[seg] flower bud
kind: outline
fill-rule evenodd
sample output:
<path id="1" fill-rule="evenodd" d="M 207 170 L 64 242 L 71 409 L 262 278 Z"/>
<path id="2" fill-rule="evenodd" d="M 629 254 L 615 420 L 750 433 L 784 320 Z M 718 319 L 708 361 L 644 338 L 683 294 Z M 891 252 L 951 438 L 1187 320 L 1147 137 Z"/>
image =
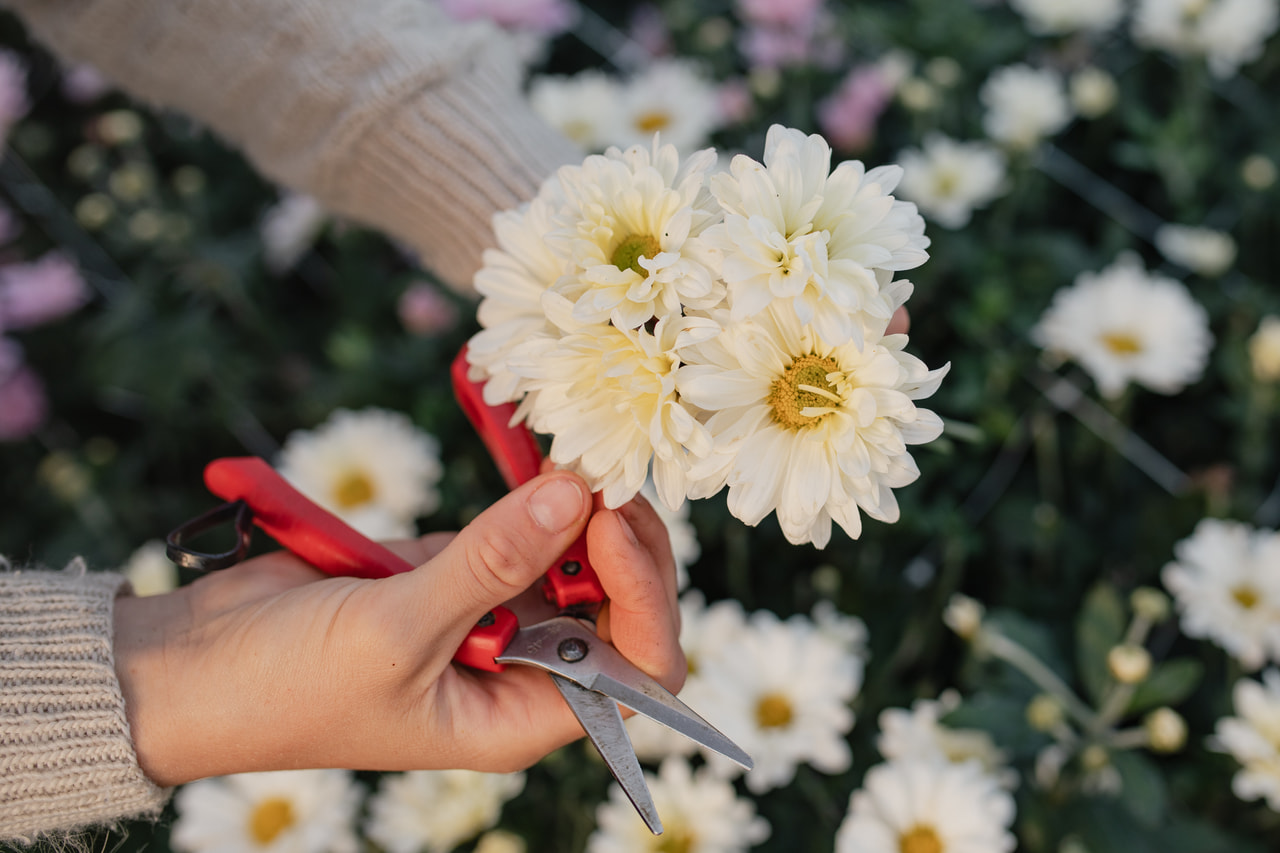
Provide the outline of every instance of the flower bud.
<path id="1" fill-rule="evenodd" d="M 1264 155 L 1255 154 L 1246 157 L 1241 166 L 1241 176 L 1247 186 L 1255 191 L 1263 191 L 1272 187 L 1276 183 L 1278 170 L 1274 162 Z"/>
<path id="2" fill-rule="evenodd" d="M 1081 751 L 1080 758 L 1081 766 L 1088 772 L 1094 773 L 1105 769 L 1111 765 L 1110 754 L 1106 748 L 1098 744 L 1091 744 Z"/>
<path id="3" fill-rule="evenodd" d="M 984 608 L 977 600 L 956 592 L 951 598 L 943 613 L 943 621 L 949 627 L 961 638 L 972 642 L 979 634 L 984 613 Z"/>
<path id="4" fill-rule="evenodd" d="M 1069 84 L 1069 93 L 1073 106 L 1080 115 L 1088 119 L 1098 118 L 1112 109 L 1118 99 L 1118 88 L 1114 77 L 1100 68 L 1090 66 L 1081 69 L 1072 75 Z"/>
<path id="5" fill-rule="evenodd" d="M 1064 722 L 1064 710 L 1060 702 L 1053 696 L 1043 693 L 1035 696 L 1028 705 L 1026 709 L 1026 718 L 1030 726 L 1037 731 L 1051 732 Z"/>
<path id="6" fill-rule="evenodd" d="M 1150 673 L 1152 664 L 1150 653 L 1143 647 L 1132 644 L 1123 644 L 1113 647 L 1107 654 L 1107 666 L 1112 676 L 1119 682 L 1123 684 L 1135 684 L 1147 678 Z"/>
<path id="7" fill-rule="evenodd" d="M 1280 316 L 1271 315 L 1263 318 L 1253 336 L 1249 339 L 1248 346 L 1253 376 L 1260 382 L 1280 382 Z"/>
<path id="8" fill-rule="evenodd" d="M 121 109 L 108 112 L 99 117 L 96 124 L 96 129 L 102 141 L 109 145 L 117 145 L 135 141 L 141 137 L 143 130 L 143 124 L 139 115 L 135 112 L 125 109 Z"/>
<path id="9" fill-rule="evenodd" d="M 1185 745 L 1187 737 L 1187 724 L 1182 716 L 1169 707 L 1161 707 L 1148 714 L 1143 721 L 1143 726 L 1147 733 L 1151 750 L 1158 752 L 1171 753 L 1180 750 Z"/>
<path id="10" fill-rule="evenodd" d="M 1132 592 L 1130 598 L 1130 604 L 1136 615 L 1153 623 L 1158 623 L 1167 619 L 1171 612 L 1171 606 L 1169 598 L 1163 591 L 1150 587 L 1139 587 Z"/>

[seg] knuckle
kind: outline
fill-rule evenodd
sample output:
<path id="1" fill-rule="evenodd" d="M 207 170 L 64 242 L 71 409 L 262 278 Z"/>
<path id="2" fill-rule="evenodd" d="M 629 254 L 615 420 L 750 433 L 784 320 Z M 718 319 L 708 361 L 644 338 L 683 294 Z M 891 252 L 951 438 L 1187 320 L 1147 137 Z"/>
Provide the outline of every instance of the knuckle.
<path id="1" fill-rule="evenodd" d="M 467 564 L 473 577 L 485 592 L 501 598 L 508 597 L 527 586 L 530 573 L 529 567 L 532 561 L 518 541 L 508 535 L 490 534 L 480 538 L 466 549 Z"/>

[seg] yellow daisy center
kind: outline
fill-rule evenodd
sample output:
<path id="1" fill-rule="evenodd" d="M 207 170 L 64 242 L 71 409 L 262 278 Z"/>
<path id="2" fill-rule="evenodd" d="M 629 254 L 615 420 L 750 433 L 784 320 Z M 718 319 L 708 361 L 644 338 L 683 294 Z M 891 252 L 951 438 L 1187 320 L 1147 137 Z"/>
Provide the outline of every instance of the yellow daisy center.
<path id="1" fill-rule="evenodd" d="M 935 175 L 934 186 L 935 194 L 943 198 L 949 198 L 955 194 L 959 186 L 960 181 L 959 176 L 954 172 L 947 170 L 941 170 Z"/>
<path id="2" fill-rule="evenodd" d="M 1242 584 L 1235 587 L 1231 590 L 1231 595 L 1235 602 L 1242 608 L 1246 610 L 1250 610 L 1257 606 L 1260 600 L 1260 596 L 1256 589 L 1247 584 Z"/>
<path id="3" fill-rule="evenodd" d="M 937 834 L 932 827 L 922 824 L 918 824 L 901 835 L 899 841 L 899 853 L 943 853 L 944 847 Z"/>
<path id="4" fill-rule="evenodd" d="M 791 722 L 793 715 L 793 709 L 788 697 L 778 693 L 772 693 L 766 695 L 759 700 L 756 707 L 756 717 L 758 725 L 762 728 L 781 728 L 786 726 Z"/>
<path id="5" fill-rule="evenodd" d="M 682 824 L 669 825 L 668 823 L 655 849 L 656 853 L 690 853 L 695 847 L 697 837 L 688 827 Z"/>
<path id="6" fill-rule="evenodd" d="M 804 409 L 812 407 L 828 407 L 843 402 L 829 377 L 840 372 L 837 363 L 830 357 L 824 358 L 814 355 L 805 355 L 797 358 L 770 387 L 767 403 L 771 407 L 774 420 L 783 427 L 794 431 L 817 424 L 825 417 L 825 413 L 812 416 L 802 414 Z"/>
<path id="7" fill-rule="evenodd" d="M 352 471 L 340 478 L 333 487 L 333 498 L 339 507 L 347 510 L 367 503 L 373 499 L 375 491 L 372 481 L 361 471 Z"/>
<path id="8" fill-rule="evenodd" d="M 1108 350 L 1115 355 L 1124 357 L 1138 354 L 1144 349 L 1141 342 L 1133 333 L 1121 332 L 1109 332 L 1101 335 L 1101 341 Z"/>
<path id="9" fill-rule="evenodd" d="M 632 269 L 639 275 L 647 277 L 649 273 L 640 265 L 639 260 L 642 256 L 651 259 L 661 252 L 661 247 L 659 241 L 651 235 L 631 235 L 622 240 L 614 250 L 610 259 L 613 264 L 620 270 Z"/>
<path id="10" fill-rule="evenodd" d="M 260 845 L 267 846 L 281 833 L 293 825 L 296 821 L 291 802 L 286 799 L 277 797 L 266 799 L 257 804 L 250 817 L 249 826 L 250 835 Z"/>
<path id="11" fill-rule="evenodd" d="M 644 133 L 649 134 L 664 130 L 671 125 L 671 117 L 669 113 L 659 110 L 654 110 L 643 113 L 636 117 L 634 124 L 635 128 Z"/>

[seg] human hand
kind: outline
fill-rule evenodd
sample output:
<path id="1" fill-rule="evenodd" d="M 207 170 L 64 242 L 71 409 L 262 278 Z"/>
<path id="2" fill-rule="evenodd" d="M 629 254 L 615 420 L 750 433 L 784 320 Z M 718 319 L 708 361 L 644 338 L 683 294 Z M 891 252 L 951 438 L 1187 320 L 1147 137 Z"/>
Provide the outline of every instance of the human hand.
<path id="1" fill-rule="evenodd" d="M 437 534 L 389 546 L 419 569 L 380 580 L 327 577 L 286 552 L 273 553 L 209 575 L 166 595 L 116 601 L 115 655 L 135 746 L 143 771 L 160 786 L 237 772 L 316 767 L 386 770 L 461 768 L 504 772 L 522 768 L 583 733 L 547 674 L 521 665 L 490 674 L 453 664 L 452 655 L 481 615 L 532 586 L 586 526 L 589 553 L 609 600 L 597 626 L 603 639 L 674 693 L 682 684 L 686 666 L 680 649 L 675 571 L 664 525 L 642 497 L 614 511 L 595 506 L 581 478 L 561 470 L 541 475 L 495 503 L 458 534 Z"/>

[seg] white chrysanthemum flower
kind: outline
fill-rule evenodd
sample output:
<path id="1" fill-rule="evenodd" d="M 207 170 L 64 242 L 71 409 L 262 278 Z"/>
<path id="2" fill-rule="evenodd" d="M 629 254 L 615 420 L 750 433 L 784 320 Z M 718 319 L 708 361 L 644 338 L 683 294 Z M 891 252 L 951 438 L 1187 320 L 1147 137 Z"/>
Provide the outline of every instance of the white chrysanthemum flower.
<path id="1" fill-rule="evenodd" d="M 533 110 L 553 127 L 588 152 L 599 152 L 608 147 L 617 127 L 622 124 L 621 101 L 621 86 L 617 79 L 594 69 L 571 76 L 541 76 L 533 78 L 530 84 L 529 97 Z M 652 137 L 651 133 L 644 136 L 646 142 Z"/>
<path id="2" fill-rule="evenodd" d="M 690 520 L 690 505 L 687 501 L 674 510 L 667 508 L 658 497 L 656 489 L 650 479 L 641 490 L 642 495 L 651 502 L 667 530 L 677 575 L 677 590 L 682 590 L 689 586 L 688 567 L 697 561 L 701 553 L 701 549 L 696 530 Z"/>
<path id="3" fill-rule="evenodd" d="M 715 335 L 720 329 L 713 321 L 691 317 L 658 320 L 653 329 L 623 329 L 607 324 L 587 326 L 557 339 L 547 338 L 519 353 L 521 360 L 511 365 L 531 392 L 522 407 L 532 430 L 553 436 L 549 457 L 556 464 L 576 470 L 612 509 L 630 500 L 643 486 L 651 469 L 658 498 L 670 509 L 678 508 L 687 494 L 689 465 L 712 451 L 711 436 L 676 394 L 675 375 L 679 347 Z M 549 293 L 544 303 L 554 322 L 569 323 L 570 305 Z"/>
<path id="4" fill-rule="evenodd" d="M 1041 140 L 1062 130 L 1073 117 L 1061 74 L 1051 69 L 1039 69 L 1023 64 L 1015 64 L 995 70 L 980 89 L 979 97 L 985 108 L 983 119 L 984 130 L 991 139 L 1014 150 L 1027 150 L 1036 146 Z"/>
<path id="5" fill-rule="evenodd" d="M 1000 150 L 984 142 L 961 142 L 937 133 L 932 133 L 924 138 L 921 148 L 904 150 L 897 158 L 904 172 L 898 192 L 901 197 L 915 203 L 923 214 L 944 227 L 954 229 L 967 225 L 974 209 L 982 207 L 1002 194 L 1006 188 L 1006 157 Z"/>
<path id="6" fill-rule="evenodd" d="M 301 770 L 232 775 L 195 781 L 180 788 L 173 799 L 177 814 L 170 837 L 171 846 L 182 853 L 252 853 L 259 850 L 280 853 L 356 853 L 360 848 L 353 825 L 364 791 L 346 770 Z"/>
<path id="7" fill-rule="evenodd" d="M 942 433 L 942 419 L 912 402 L 932 395 L 950 366 L 931 371 L 918 359 L 904 352 L 906 335 L 886 336 L 861 348 L 851 341 L 833 347 L 787 312 L 768 311 L 751 320 L 732 325 L 719 336 L 688 351 L 689 361 L 677 374 L 676 386 L 685 400 L 711 414 L 705 421 L 715 443 L 714 452 L 695 466 L 690 498 L 705 497 L 728 485 L 728 507 L 734 516 L 754 527 L 772 510 L 789 542 L 827 545 L 833 519 L 854 539 L 862 533 L 860 511 L 879 521 L 896 522 L 899 511 L 892 489 L 912 483 L 920 473 L 907 448 L 933 440 Z"/>
<path id="8" fill-rule="evenodd" d="M 321 234 L 330 217 L 327 211 L 313 197 L 295 192 L 284 192 L 277 203 L 267 210 L 263 216 L 259 228 L 260 236 L 263 242 L 265 264 L 272 274 L 281 275 L 289 271 L 315 243 Z"/>
<path id="9" fill-rule="evenodd" d="M 611 148 L 602 155 L 588 156 L 580 166 L 565 166 L 556 175 L 565 200 L 552 216 L 557 226 L 547 237 L 554 251 L 569 260 L 569 269 L 550 288 L 573 303 L 573 318 L 577 323 L 610 322 L 624 329 L 635 329 L 655 317 L 676 317 L 685 309 L 713 309 L 722 299 L 723 291 L 713 272 L 715 256 L 699 237 L 720 215 L 705 186 L 706 174 L 716 161 L 713 149 L 697 152 L 682 162 L 675 146 L 654 142 L 651 148 L 634 146 L 623 151 Z"/>
<path id="10" fill-rule="evenodd" d="M 719 727 L 728 714 L 723 708 L 739 706 L 749 699 L 731 679 L 709 677 L 727 658 L 737 654 L 738 636 L 746 630 L 747 616 L 737 599 L 727 599 L 707 605 L 700 590 L 692 589 L 682 595 L 679 602 L 681 621 L 680 643 L 687 662 L 688 674 L 680 696 L 712 725 Z M 636 715 L 626 720 L 635 753 L 644 760 L 658 760 L 670 755 L 691 755 L 699 748 L 694 741 L 643 715 Z"/>
<path id="11" fill-rule="evenodd" d="M 1280 671 L 1269 669 L 1262 674 L 1262 683 L 1248 678 L 1238 680 L 1232 689 L 1235 717 L 1226 717 L 1218 721 L 1210 745 L 1219 751 L 1230 753 L 1242 766 L 1232 779 L 1232 790 L 1238 798 L 1250 801 L 1264 798 L 1271 810 L 1280 811 Z"/>
<path id="12" fill-rule="evenodd" d="M 645 773 L 646 780 L 664 825 L 664 834 L 655 837 L 636 816 L 634 808 L 618 785 L 611 786 L 609 799 L 597 808 L 598 827 L 587 840 L 587 853 L 660 853 L 677 849 L 685 853 L 741 853 L 765 840 L 771 830 L 766 820 L 757 815 L 752 799 L 738 797 L 731 783 L 716 777 L 706 766 L 694 772 L 684 759 L 670 758 L 662 762 L 657 775 Z"/>
<path id="13" fill-rule="evenodd" d="M 1260 382 L 1280 382 L 1280 316 L 1270 315 L 1261 319 L 1258 327 L 1247 343 L 1253 376 Z"/>
<path id="14" fill-rule="evenodd" d="M 1166 259 L 1208 277 L 1220 276 L 1228 270 L 1235 261 L 1237 250 L 1236 243 L 1229 234 L 1211 228 L 1166 224 L 1156 231 L 1154 238 L 1156 247 Z"/>
<path id="15" fill-rule="evenodd" d="M 473 853 L 527 853 L 528 845 L 522 837 L 513 833 L 502 830 L 491 830 L 480 837 L 473 849 Z"/>
<path id="16" fill-rule="evenodd" d="M 1038 35 L 1061 35 L 1079 31 L 1104 32 L 1115 26 L 1124 14 L 1125 8 L 1123 0 L 1010 0 L 1010 6 L 1023 16 L 1030 31 Z"/>
<path id="17" fill-rule="evenodd" d="M 1212 341 L 1206 310 L 1194 300 L 1184 285 L 1173 279 L 1147 272 L 1136 256 L 1125 254 L 1099 273 L 1083 272 L 1070 287 L 1060 289 L 1031 334 L 1032 340 L 1052 355 L 1074 359 L 1088 371 L 1105 397 L 1117 397 L 1131 381 L 1163 394 L 1172 394 L 1198 379 L 1207 363 Z"/>
<path id="18" fill-rule="evenodd" d="M 178 586 L 177 566 L 168 558 L 166 542 L 152 539 L 136 549 L 119 570 L 129 581 L 134 594 L 138 596 L 149 596 L 170 592 Z"/>
<path id="19" fill-rule="evenodd" d="M 768 610 L 752 612 L 744 630 L 738 633 L 735 650 L 707 670 L 708 688 L 738 699 L 734 702 L 706 706 L 717 714 L 711 721 L 752 756 L 755 765 L 744 777 L 748 788 L 757 794 L 791 783 L 798 765 L 806 763 L 825 773 L 840 773 L 850 768 L 851 754 L 846 736 L 855 722 L 850 705 L 861 687 L 866 649 L 846 642 L 837 634 L 819 629 L 811 619 L 798 615 L 784 621 Z M 712 754 L 707 759 L 721 772 L 736 772 L 724 757 Z"/>
<path id="20" fill-rule="evenodd" d="M 1074 72 L 1069 79 L 1069 95 L 1072 106 L 1079 115 L 1088 119 L 1095 119 L 1109 112 L 1115 105 L 1120 94 L 1116 80 L 1110 73 L 1096 66 L 1086 66 Z"/>
<path id="21" fill-rule="evenodd" d="M 867 772 L 862 788 L 852 794 L 848 814 L 836 834 L 835 853 L 1000 853 L 1014 850 L 1016 842 L 1009 830 L 1016 814 L 1014 799 L 974 762 L 958 764 L 906 759 L 877 765 Z"/>
<path id="22" fill-rule="evenodd" d="M 1177 56 L 1204 56 L 1212 73 L 1223 78 L 1234 75 L 1240 67 L 1260 57 L 1268 40 L 1280 24 L 1280 4 L 1275 0 L 1139 0 L 1133 14 L 1131 27 L 1134 40 L 1141 46 L 1162 50 Z"/>
<path id="23" fill-rule="evenodd" d="M 960 696 L 955 690 L 947 690 L 935 700 L 916 700 L 910 710 L 894 708 L 883 710 L 879 717 L 880 733 L 877 740 L 877 747 L 881 755 L 888 761 L 918 760 L 922 761 L 959 763 L 975 761 L 1004 788 L 1011 789 L 1017 785 L 1017 773 L 1009 767 L 1007 754 L 998 748 L 988 732 L 975 729 L 957 729 L 946 726 L 939 720 L 960 706 Z"/>
<path id="24" fill-rule="evenodd" d="M 1199 522 L 1191 536 L 1175 545 L 1175 559 L 1162 569 L 1163 584 L 1175 596 L 1182 631 L 1189 636 L 1212 640 L 1249 670 L 1257 670 L 1269 659 L 1280 660 L 1280 571 L 1280 532 L 1253 528 L 1240 522 L 1208 518 Z"/>
<path id="25" fill-rule="evenodd" d="M 866 169 L 860 161 L 844 161 L 831 171 L 831 148 L 821 137 L 774 125 L 768 131 L 762 165 L 744 154 L 732 158 L 730 173 L 711 176 L 710 187 L 726 213 L 724 222 L 709 229 L 706 238 L 725 254 L 721 273 L 729 289 L 732 319 L 738 320 L 756 315 L 775 300 L 780 300 L 806 324 L 812 324 L 823 337 L 836 343 L 878 337 L 909 291 L 896 294 L 888 282 L 894 272 L 914 268 L 928 259 L 924 223 L 914 204 L 897 200 L 891 194 L 903 175 L 897 165 Z"/>
<path id="26" fill-rule="evenodd" d="M 719 94 L 715 85 L 697 65 L 687 60 L 659 58 L 655 60 L 641 72 L 623 83 L 612 115 L 618 118 L 617 124 L 605 129 L 609 143 L 621 148 L 639 144 L 648 144 L 657 133 L 663 143 L 672 145 L 684 155 L 705 144 L 722 123 Z"/>
<path id="27" fill-rule="evenodd" d="M 370 408 L 359 411 L 338 409 L 324 423 L 311 430 L 298 430 L 287 437 L 276 464 L 280 474 L 302 493 L 370 538 L 385 539 L 415 536 L 414 520 L 437 509 L 440 497 L 435 487 L 443 474 L 437 439 L 416 427 L 405 414 L 384 409 Z"/>
<path id="28" fill-rule="evenodd" d="M 447 853 L 497 823 L 505 803 L 522 792 L 525 785 L 524 773 L 505 774 L 485 773 L 467 770 L 432 770 L 383 775 L 378 789 L 369 801 L 369 816 L 364 826 L 367 837 L 389 853 Z"/>

